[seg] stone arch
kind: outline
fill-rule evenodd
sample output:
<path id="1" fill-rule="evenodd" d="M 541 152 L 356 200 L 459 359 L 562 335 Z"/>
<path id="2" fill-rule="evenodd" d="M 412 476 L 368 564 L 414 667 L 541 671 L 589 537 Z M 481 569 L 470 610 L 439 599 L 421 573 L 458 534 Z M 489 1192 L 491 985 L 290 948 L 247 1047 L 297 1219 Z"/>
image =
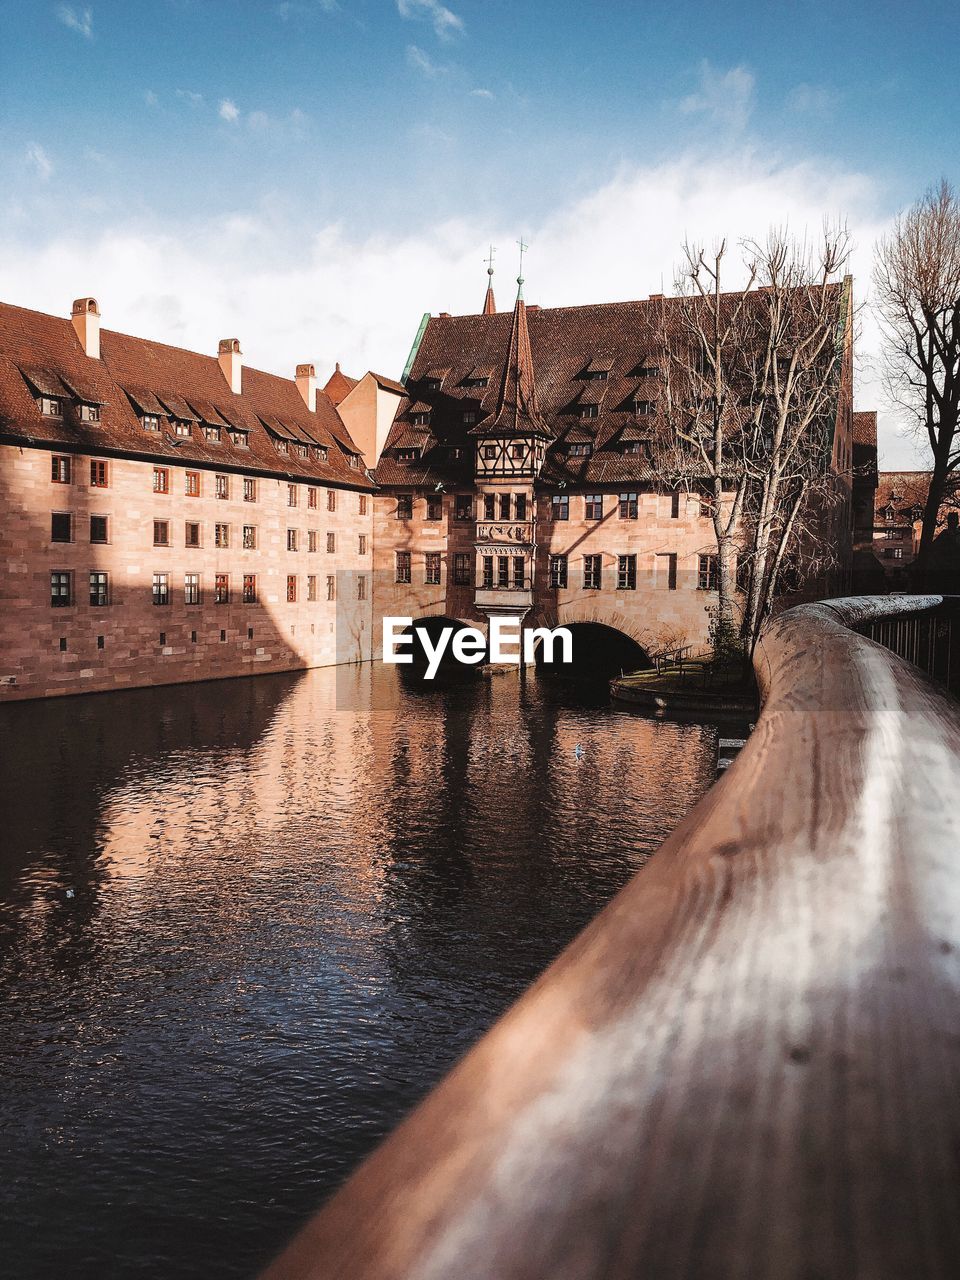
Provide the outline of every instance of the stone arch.
<path id="1" fill-rule="evenodd" d="M 594 600 L 588 599 L 561 604 L 558 608 L 551 607 L 541 608 L 528 615 L 524 622 L 527 627 L 553 627 L 565 625 L 588 624 L 599 625 L 620 633 L 638 645 L 648 655 L 659 650 L 685 641 L 669 634 L 656 617 L 646 621 L 623 611 L 601 598 Z"/>

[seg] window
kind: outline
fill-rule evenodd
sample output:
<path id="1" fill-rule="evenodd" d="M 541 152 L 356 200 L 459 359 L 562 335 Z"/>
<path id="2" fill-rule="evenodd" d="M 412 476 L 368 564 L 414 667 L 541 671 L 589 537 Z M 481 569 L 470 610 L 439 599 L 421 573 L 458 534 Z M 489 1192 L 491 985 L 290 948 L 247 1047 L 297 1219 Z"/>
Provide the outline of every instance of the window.
<path id="1" fill-rule="evenodd" d="M 219 474 L 215 476 L 215 495 L 217 499 L 225 500 L 229 498 L 229 476 Z"/>
<path id="2" fill-rule="evenodd" d="M 200 577 L 198 573 L 186 573 L 184 579 L 184 601 L 185 605 L 199 605 L 201 602 Z"/>
<path id="3" fill-rule="evenodd" d="M 469 410 L 463 412 L 463 425 L 472 425 L 476 423 L 477 419 L 477 412 Z"/>
<path id="4" fill-rule="evenodd" d="M 602 519 L 602 514 L 603 500 L 602 495 L 596 494 L 591 495 L 586 495 L 584 499 L 585 507 L 585 519 L 590 520 L 598 520 Z"/>
<path id="5" fill-rule="evenodd" d="M 484 460 L 491 461 L 495 460 L 497 456 L 497 451 L 496 446 L 490 444 L 483 446 L 482 455 Z"/>
<path id="6" fill-rule="evenodd" d="M 454 583 L 457 585 L 469 585 L 471 580 L 470 569 L 470 557 L 468 553 L 459 552 L 454 554 Z"/>
<path id="7" fill-rule="evenodd" d="M 367 511 L 367 496 L 362 494 L 358 496 L 358 511 L 360 515 L 366 515 Z"/>
<path id="8" fill-rule="evenodd" d="M 511 513 L 511 494 L 501 494 L 499 497 L 499 518 L 503 521 L 509 521 Z"/>
<path id="9" fill-rule="evenodd" d="M 430 585 L 439 585 L 441 580 L 441 557 L 439 552 L 429 552 L 425 554 L 425 584 Z"/>
<path id="10" fill-rule="evenodd" d="M 511 457 L 516 460 L 522 460 L 525 455 L 525 450 L 523 444 L 516 443 L 511 446 Z"/>
<path id="11" fill-rule="evenodd" d="M 298 456 L 305 459 L 309 457 L 309 446 L 301 443 L 296 443 L 295 448 Z"/>
<path id="12" fill-rule="evenodd" d="M 215 547 L 224 549 L 229 547 L 230 540 L 229 535 L 230 526 L 225 523 L 215 523 Z"/>
<path id="13" fill-rule="evenodd" d="M 221 429 L 217 426 L 208 424 L 204 424 L 202 428 L 204 440 L 211 443 L 219 443 L 221 439 Z"/>
<path id="14" fill-rule="evenodd" d="M 410 552 L 404 551 L 398 551 L 395 555 L 395 582 L 400 583 L 407 584 L 411 582 L 411 556 Z"/>
<path id="15" fill-rule="evenodd" d="M 54 455 L 51 460 L 51 478 L 53 483 L 69 484 L 71 481 L 71 459 L 67 456 Z"/>
<path id="16" fill-rule="evenodd" d="M 358 536 L 358 552 L 362 557 L 367 553 L 367 536 L 362 534 Z"/>
<path id="17" fill-rule="evenodd" d="M 169 575 L 166 573 L 153 573 L 152 596 L 152 601 L 155 606 L 164 606 L 168 605 L 170 601 L 169 590 Z"/>
<path id="18" fill-rule="evenodd" d="M 622 444 L 622 453 L 625 455 L 639 455 L 641 451 L 640 441 L 626 440 Z"/>
<path id="19" fill-rule="evenodd" d="M 655 583 L 658 588 L 664 588 L 671 590 L 677 590 L 677 553 L 656 554 L 655 561 Z"/>
<path id="20" fill-rule="evenodd" d="M 486 387 L 489 380 L 487 376 L 469 376 L 463 380 L 462 386 L 471 388 L 480 387 Z"/>
<path id="21" fill-rule="evenodd" d="M 90 467 L 90 487 L 105 488 L 108 484 L 107 462 L 98 460 L 91 460 Z"/>
<path id="22" fill-rule="evenodd" d="M 331 489 L 327 493 L 327 509 L 330 513 L 336 511 L 337 505 L 337 495 L 335 490 Z"/>
<path id="23" fill-rule="evenodd" d="M 579 415 L 581 419 L 594 419 L 598 417 L 599 413 L 599 405 L 595 403 L 588 403 L 579 406 Z"/>
<path id="24" fill-rule="evenodd" d="M 315 460 L 326 463 L 328 459 L 328 450 L 326 446 L 312 446 L 311 453 Z"/>
<path id="25" fill-rule="evenodd" d="M 108 605 L 108 576 L 106 572 L 92 571 L 89 574 L 89 602 L 91 607 L 104 607 Z"/>
<path id="26" fill-rule="evenodd" d="M 635 492 L 622 492 L 619 496 L 619 502 L 618 513 L 620 519 L 627 519 L 636 520 L 638 517 L 638 494 Z"/>
<path id="27" fill-rule="evenodd" d="M 639 378 L 650 377 L 658 377 L 660 373 L 659 367 L 655 365 L 640 365 L 636 368 L 634 376 Z"/>
<path id="28" fill-rule="evenodd" d="M 895 528 L 889 528 L 884 530 L 884 536 L 885 540 L 897 540 L 900 536 L 900 531 Z"/>
<path id="29" fill-rule="evenodd" d="M 311 509 L 316 509 L 318 505 L 318 496 L 319 490 L 314 486 L 310 486 L 307 491 L 307 506 Z"/>
<path id="30" fill-rule="evenodd" d="M 635 554 L 618 555 L 618 569 L 617 590 L 635 590 L 637 581 L 636 568 L 637 558 Z"/>
<path id="31" fill-rule="evenodd" d="M 103 650 L 105 647 L 105 635 L 97 635 L 97 646 L 98 650 Z"/>
<path id="32" fill-rule="evenodd" d="M 396 452 L 397 461 L 415 461 L 420 455 L 420 450 L 415 448 L 398 448 Z"/>
<path id="33" fill-rule="evenodd" d="M 79 416 L 81 421 L 91 423 L 99 423 L 101 416 L 99 405 L 87 404 L 81 404 L 79 407 Z"/>
<path id="34" fill-rule="evenodd" d="M 717 591 L 717 556 L 713 554 L 699 554 L 698 559 L 698 590 Z"/>
<path id="35" fill-rule="evenodd" d="M 286 582 L 286 599 L 289 604 L 297 601 L 297 579 L 296 575 L 287 575 Z"/>
<path id="36" fill-rule="evenodd" d="M 314 530 L 309 530 L 307 536 L 307 548 L 309 553 L 314 553 L 318 551 L 318 531 Z"/>
<path id="37" fill-rule="evenodd" d="M 608 381 L 609 371 L 605 369 L 597 369 L 595 370 L 588 370 L 584 375 L 584 381 Z"/>
<path id="38" fill-rule="evenodd" d="M 197 522 L 185 522 L 185 546 L 189 548 L 198 548 L 200 545 L 200 524 Z"/>
<path id="39" fill-rule="evenodd" d="M 551 518 L 555 521 L 565 521 L 569 519 L 569 497 L 565 493 L 551 496 Z"/>
<path id="40" fill-rule="evenodd" d="M 591 456 L 593 447 L 591 443 L 585 442 L 576 442 L 568 445 L 567 450 L 568 456 L 573 457 L 586 457 Z"/>
<path id="41" fill-rule="evenodd" d="M 568 561 L 566 555 L 551 555 L 549 559 L 550 587 L 554 589 L 563 589 L 567 587 L 568 579 Z"/>
<path id="42" fill-rule="evenodd" d="M 169 492 L 169 473 L 167 468 L 159 467 L 153 467 L 153 492 L 165 494 Z"/>
<path id="43" fill-rule="evenodd" d="M 887 557 L 893 559 L 902 559 L 903 555 L 903 549 L 899 547 L 887 549 Z"/>
<path id="44" fill-rule="evenodd" d="M 670 495 L 670 518 L 674 519 L 678 519 L 680 515 L 680 495 L 679 491 L 673 491 Z"/>
<path id="45" fill-rule="evenodd" d="M 366 588 L 367 584 L 365 575 L 360 575 L 357 579 L 357 597 L 358 601 L 365 601 L 367 597 Z"/>
<path id="46" fill-rule="evenodd" d="M 257 483 L 255 479 L 247 477 L 243 479 L 243 500 L 246 502 L 257 502 Z"/>
<path id="47" fill-rule="evenodd" d="M 317 592 L 317 579 L 316 575 L 307 575 L 307 601 L 314 602 L 318 599 Z"/>
<path id="48" fill-rule="evenodd" d="M 404 520 L 412 519 L 413 511 L 413 494 L 399 494 L 397 498 L 397 518 Z"/>
<path id="49" fill-rule="evenodd" d="M 712 518 L 714 511 L 714 504 L 713 495 L 707 491 L 702 491 L 699 496 L 699 509 L 698 513 L 700 518 Z"/>
<path id="50" fill-rule="evenodd" d="M 201 480 L 200 473 L 196 471 L 185 471 L 185 495 L 191 497 L 199 497 L 201 492 Z"/>
<path id="51" fill-rule="evenodd" d="M 53 417 L 62 417 L 62 402 L 58 399 L 47 397 L 42 397 L 40 401 L 41 411 L 43 415 Z"/>
<path id="52" fill-rule="evenodd" d="M 494 578 L 493 567 L 493 557 L 488 555 L 482 556 L 482 584 L 484 588 L 489 589 L 493 587 Z"/>
<path id="53" fill-rule="evenodd" d="M 327 553 L 334 553 L 336 550 L 336 534 L 332 531 L 328 531 L 326 538 L 326 549 Z"/>
<path id="54" fill-rule="evenodd" d="M 242 545 L 244 550 L 254 550 L 257 546 L 257 527 L 249 525 L 244 525 L 242 535 Z"/>
<path id="55" fill-rule="evenodd" d="M 411 415 L 411 420 L 413 425 L 424 426 L 429 424 L 430 416 L 428 412 L 419 411 Z"/>
<path id="56" fill-rule="evenodd" d="M 584 555 L 584 579 L 583 584 L 585 589 L 600 589 L 602 578 L 602 562 L 600 554 Z"/>
<path id="57" fill-rule="evenodd" d="M 895 512 L 893 507 L 889 506 L 885 510 L 884 515 L 886 522 L 891 523 L 895 520 Z"/>
<path id="58" fill-rule="evenodd" d="M 160 419 L 158 415 L 149 413 L 144 413 L 142 420 L 143 427 L 146 431 L 159 432 L 160 428 Z"/>
<path id="59" fill-rule="evenodd" d="M 429 495 L 427 499 L 427 506 L 426 519 L 429 521 L 438 521 L 442 519 L 442 497 L 439 495 Z"/>
<path id="60" fill-rule="evenodd" d="M 505 555 L 501 555 L 497 557 L 497 584 L 498 588 L 509 588 L 510 582 L 510 557 Z"/>
<path id="61" fill-rule="evenodd" d="M 287 503 L 288 507 L 296 507 L 298 504 L 298 487 L 294 484 L 287 484 Z"/>
<path id="62" fill-rule="evenodd" d="M 219 573 L 215 575 L 215 582 L 214 603 L 219 605 L 224 604 L 229 604 L 230 600 L 229 581 L 229 575 Z"/>
<path id="63" fill-rule="evenodd" d="M 656 413 L 656 401 L 640 399 L 635 400 L 635 412 L 637 416 L 650 416 Z"/>
<path id="64" fill-rule="evenodd" d="M 231 442 L 235 447 L 244 449 L 248 448 L 248 434 L 245 430 L 239 429 L 230 429 L 228 433 Z"/>
<path id="65" fill-rule="evenodd" d="M 336 579 L 335 575 L 331 574 L 326 577 L 326 597 L 328 601 L 334 601 L 336 598 Z"/>
<path id="66" fill-rule="evenodd" d="M 484 520 L 491 521 L 495 519 L 495 496 L 491 494 L 484 494 Z"/>
<path id="67" fill-rule="evenodd" d="M 51 607 L 66 607 L 72 605 L 72 574 L 68 571 L 52 571 L 50 575 L 51 597 Z"/>
<path id="68" fill-rule="evenodd" d="M 287 455 L 289 451 L 288 448 L 288 442 L 283 439 L 273 441 L 278 454 Z"/>
<path id="69" fill-rule="evenodd" d="M 188 421 L 182 420 L 172 420 L 172 427 L 174 435 L 179 438 L 190 438 L 192 434 L 191 429 L 191 425 Z"/>
<path id="70" fill-rule="evenodd" d="M 295 553 L 298 549 L 298 531 L 295 529 L 288 528 L 286 532 L 286 542 L 287 550 Z"/>
<path id="71" fill-rule="evenodd" d="M 526 494 L 517 494 L 515 497 L 515 507 L 516 519 L 519 521 L 525 521 L 527 516 L 527 499 Z"/>
<path id="72" fill-rule="evenodd" d="M 90 543 L 100 543 L 104 544 L 108 542 L 108 518 L 103 515 L 90 515 L 89 537 Z"/>
<path id="73" fill-rule="evenodd" d="M 523 590 L 525 583 L 525 557 L 516 555 L 513 559 L 513 585 L 516 590 Z"/>
<path id="74" fill-rule="evenodd" d="M 51 513 L 51 542 L 68 543 L 72 541 L 72 516 L 68 513 Z"/>
<path id="75" fill-rule="evenodd" d="M 153 521 L 153 542 L 155 546 L 169 546 L 169 521 Z"/>
<path id="76" fill-rule="evenodd" d="M 245 604 L 257 603 L 257 584 L 256 575 L 248 574 L 243 575 L 242 596 L 242 602 Z"/>

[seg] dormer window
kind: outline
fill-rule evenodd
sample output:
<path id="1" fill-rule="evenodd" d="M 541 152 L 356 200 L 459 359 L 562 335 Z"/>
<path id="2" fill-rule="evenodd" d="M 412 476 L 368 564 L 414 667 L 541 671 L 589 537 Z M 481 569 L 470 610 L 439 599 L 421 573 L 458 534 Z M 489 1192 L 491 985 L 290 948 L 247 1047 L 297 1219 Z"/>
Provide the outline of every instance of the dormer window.
<path id="1" fill-rule="evenodd" d="M 41 397 L 40 404 L 42 415 L 60 418 L 63 414 L 62 402 L 58 399 L 50 397 Z"/>
<path id="2" fill-rule="evenodd" d="M 419 451 L 415 448 L 403 448 L 396 451 L 396 456 L 399 461 L 415 461 L 419 455 Z"/>
<path id="3" fill-rule="evenodd" d="M 624 441 L 622 447 L 623 455 L 637 455 L 641 452 L 640 441 Z"/>
<path id="4" fill-rule="evenodd" d="M 326 463 L 328 459 L 328 449 L 324 446 L 315 446 L 313 449 L 313 455 L 315 460 Z"/>
<path id="5" fill-rule="evenodd" d="M 923 514 L 923 510 L 919 505 L 915 505 L 912 512 L 912 518 L 914 522 L 921 521 Z"/>
<path id="6" fill-rule="evenodd" d="M 231 429 L 229 432 L 229 437 L 232 444 L 239 448 L 248 448 L 248 434 L 245 430 L 237 429 Z"/>
<path id="7" fill-rule="evenodd" d="M 296 444 L 296 451 L 299 457 L 304 458 L 309 458 L 309 447 L 305 444 Z"/>
<path id="8" fill-rule="evenodd" d="M 81 421 L 91 423 L 100 423 L 100 405 L 81 403 L 79 407 L 79 415 Z"/>
<path id="9" fill-rule="evenodd" d="M 421 426 L 425 426 L 429 424 L 429 412 L 417 412 L 412 415 L 412 421 L 413 425 Z"/>
<path id="10" fill-rule="evenodd" d="M 179 438 L 191 438 L 191 427 L 189 422 L 184 420 L 172 420 L 172 426 L 173 434 Z"/>
<path id="11" fill-rule="evenodd" d="M 660 366 L 640 364 L 636 369 L 634 377 L 643 378 L 650 378 L 659 377 L 660 373 Z"/>
<path id="12" fill-rule="evenodd" d="M 903 495 L 901 491 L 894 489 L 891 493 L 891 498 L 892 502 L 897 502 L 902 501 Z"/>
<path id="13" fill-rule="evenodd" d="M 589 457 L 592 453 L 593 446 L 589 443 L 578 443 L 569 443 L 567 452 L 569 457 Z"/>
<path id="14" fill-rule="evenodd" d="M 635 411 L 637 416 L 649 416 L 654 414 L 656 410 L 656 401 L 638 399 L 635 402 Z"/>
<path id="15" fill-rule="evenodd" d="M 465 411 L 463 414 L 463 421 L 464 425 L 472 425 L 476 423 L 477 419 L 477 413 L 474 411 Z"/>
<path id="16" fill-rule="evenodd" d="M 208 424 L 204 424 L 202 429 L 205 441 L 218 444 L 221 440 L 221 429 L 217 426 Z"/>
<path id="17" fill-rule="evenodd" d="M 585 380 L 590 381 L 606 381 L 609 375 L 609 371 L 605 369 L 593 369 L 586 372 L 584 376 Z"/>
<path id="18" fill-rule="evenodd" d="M 599 413 L 599 405 L 595 403 L 583 404 L 579 406 L 579 415 L 581 419 L 594 419 L 598 417 Z"/>
<path id="19" fill-rule="evenodd" d="M 157 433 L 160 429 L 160 420 L 159 415 L 149 413 L 145 413 L 142 418 L 142 422 L 144 430 Z"/>
<path id="20" fill-rule="evenodd" d="M 895 519 L 895 511 L 892 506 L 888 506 L 885 510 L 884 515 L 887 523 L 892 523 Z"/>
<path id="21" fill-rule="evenodd" d="M 288 444 L 286 440 L 275 440 L 275 446 L 279 454 L 288 455 Z"/>
<path id="22" fill-rule="evenodd" d="M 429 392 L 439 392 L 441 388 L 441 380 L 436 378 L 427 378 L 424 383 L 425 390 Z"/>
<path id="23" fill-rule="evenodd" d="M 489 380 L 487 376 L 471 376 L 464 379 L 462 385 L 466 388 L 485 388 L 488 384 Z"/>
<path id="24" fill-rule="evenodd" d="M 353 469 L 359 469 L 360 465 L 360 456 L 352 453 L 347 455 L 348 465 Z"/>

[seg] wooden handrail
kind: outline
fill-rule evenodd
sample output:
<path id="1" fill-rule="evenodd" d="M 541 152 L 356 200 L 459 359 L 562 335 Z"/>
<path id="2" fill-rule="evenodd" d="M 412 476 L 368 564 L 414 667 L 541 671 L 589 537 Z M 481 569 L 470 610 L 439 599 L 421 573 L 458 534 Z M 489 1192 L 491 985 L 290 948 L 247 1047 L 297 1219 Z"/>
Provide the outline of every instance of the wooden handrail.
<path id="1" fill-rule="evenodd" d="M 765 703 L 758 725 L 736 761 L 647 864 L 301 1232 L 265 1274 L 272 1280 L 599 1280 L 603 1278 L 945 1277 L 955 1275 L 960 1251 L 960 716 L 957 703 L 912 667 L 848 626 L 928 608 L 934 597 L 803 605 L 776 618 L 762 637 L 755 664 Z"/>

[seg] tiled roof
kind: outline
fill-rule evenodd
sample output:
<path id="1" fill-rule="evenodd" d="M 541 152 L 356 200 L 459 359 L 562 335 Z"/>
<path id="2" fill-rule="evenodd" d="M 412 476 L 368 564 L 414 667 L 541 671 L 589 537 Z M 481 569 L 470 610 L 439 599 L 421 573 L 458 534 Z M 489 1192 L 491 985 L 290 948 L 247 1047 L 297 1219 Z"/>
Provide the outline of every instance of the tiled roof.
<path id="1" fill-rule="evenodd" d="M 0 437 L 93 453 L 116 453 L 307 479 L 360 488 L 372 487 L 362 468 L 351 468 L 345 454 L 358 452 L 330 399 L 320 393 L 314 414 L 308 410 L 293 381 L 246 366 L 242 372 L 242 395 L 233 395 L 215 358 L 105 329 L 100 332 L 101 360 L 86 357 L 69 320 L 0 303 Z M 175 437 L 164 419 L 161 432 L 144 431 L 138 410 L 155 413 L 155 401 L 172 416 L 191 423 L 190 437 Z M 328 461 L 300 457 L 294 447 L 286 456 L 278 452 L 264 424 L 273 422 L 276 433 L 300 443 L 324 446 Z M 64 398 L 64 416 L 58 419 L 43 415 L 29 381 L 39 392 Z M 80 421 L 75 400 L 101 404 L 99 423 Z M 219 444 L 204 439 L 199 420 L 223 428 Z M 228 426 L 246 432 L 247 449 L 232 443 L 227 433 Z M 46 378 L 61 389 L 47 392 L 36 380 Z"/>
<path id="2" fill-rule="evenodd" d="M 338 362 L 333 373 L 328 380 L 323 390 L 335 406 L 339 405 L 346 396 L 357 384 L 358 380 L 342 373 Z"/>
<path id="3" fill-rule="evenodd" d="M 892 506 L 900 522 L 913 523 L 912 510 L 924 506 L 928 495 L 931 476 L 930 471 L 886 471 L 879 473 L 875 501 L 875 509 L 879 524 L 887 508 Z M 960 477 L 949 480 L 941 510 L 960 508 Z"/>

